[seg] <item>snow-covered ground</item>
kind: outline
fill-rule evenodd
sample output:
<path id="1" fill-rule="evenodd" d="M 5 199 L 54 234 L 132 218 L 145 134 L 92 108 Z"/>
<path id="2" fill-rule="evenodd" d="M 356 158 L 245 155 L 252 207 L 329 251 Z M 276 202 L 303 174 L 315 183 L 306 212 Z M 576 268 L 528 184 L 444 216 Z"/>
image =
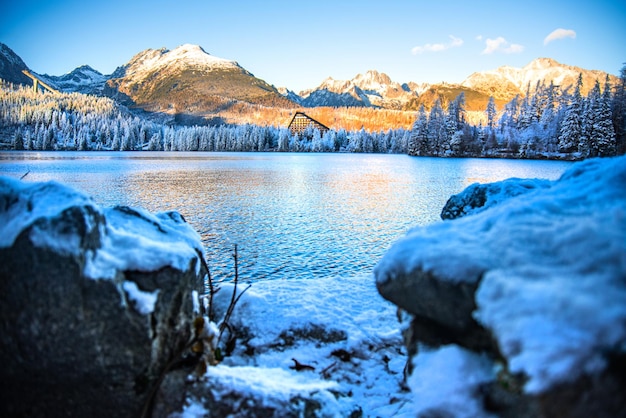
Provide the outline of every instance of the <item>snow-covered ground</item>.
<path id="1" fill-rule="evenodd" d="M 397 319 L 395 306 L 383 299 L 376 290 L 372 276 L 336 277 L 311 280 L 281 280 L 256 283 L 243 295 L 235 309 L 231 325 L 246 335 L 238 342 L 233 354 L 217 367 L 207 369 L 208 386 L 213 387 L 217 384 L 235 386 L 237 391 L 256 399 L 265 399 L 268 406 L 272 406 L 272 400 L 301 396 L 314 399 L 322 405 L 322 416 L 349 416 L 352 411 L 362 410 L 364 416 L 414 416 L 410 393 L 403 388 L 403 371 L 407 360 Z M 232 293 L 232 285 L 226 283 L 217 294 L 216 303 L 218 313 L 225 310 Z M 186 416 L 194 416 L 192 410 L 201 410 L 196 402 L 191 402 Z M 304 368 L 296 371 L 295 360 Z"/>

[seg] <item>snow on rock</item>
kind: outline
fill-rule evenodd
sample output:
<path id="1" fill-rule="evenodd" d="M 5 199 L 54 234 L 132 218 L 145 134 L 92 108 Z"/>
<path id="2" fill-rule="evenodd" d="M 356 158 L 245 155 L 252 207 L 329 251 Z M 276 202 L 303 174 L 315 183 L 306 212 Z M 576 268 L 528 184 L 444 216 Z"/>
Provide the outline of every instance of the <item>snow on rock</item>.
<path id="1" fill-rule="evenodd" d="M 429 412 L 436 416 L 452 416 L 456 418 L 476 418 L 490 416 L 485 412 L 478 395 L 481 385 L 494 379 L 494 369 L 490 361 L 486 356 L 477 354 L 454 345 L 448 345 L 436 350 L 423 350 L 413 360 L 414 371 L 409 378 L 408 382 L 415 397 L 414 407 L 417 414 L 429 416 Z"/>
<path id="2" fill-rule="evenodd" d="M 546 188 L 551 185 L 551 181 L 540 179 L 523 179 L 513 178 L 498 182 L 486 184 L 475 183 L 469 186 L 460 193 L 450 197 L 444 206 L 441 213 L 441 218 L 445 220 L 458 218 L 467 215 L 481 212 L 506 200 L 512 197 L 521 195 L 537 189 Z"/>
<path id="3" fill-rule="evenodd" d="M 542 393 L 559 384 L 571 383 L 582 377 L 600 373 L 606 366 L 608 353 L 623 355 L 626 350 L 626 191 L 626 157 L 585 160 L 572 166 L 560 179 L 549 184 L 519 180 L 519 188 L 513 187 L 514 181 L 500 183 L 497 188 L 486 186 L 486 201 L 498 202 L 464 217 L 414 229 L 390 248 L 374 270 L 379 289 L 395 281 L 408 282 L 427 275 L 445 283 L 468 283 L 476 286 L 474 319 L 492 333 L 511 373 L 521 373 L 528 378 L 523 390 L 528 394 Z M 540 185 L 519 195 L 529 185 Z M 420 299 L 417 291 L 412 297 Z"/>
<path id="4" fill-rule="evenodd" d="M 86 275 L 94 279 L 107 278 L 113 278 L 118 270 L 129 270 L 152 271 L 167 266 L 182 270 L 188 268 L 190 261 L 198 259 L 198 254 L 203 254 L 203 250 L 198 233 L 176 212 L 168 212 L 152 214 L 142 209 L 118 206 L 104 209 L 103 213 L 107 221 L 106 232 L 103 237 L 102 246 L 88 262 L 85 268 Z M 200 263 L 196 262 L 196 268 L 200 269 Z"/>
<path id="5" fill-rule="evenodd" d="M 155 305 L 157 300 L 159 289 L 152 292 L 141 291 L 138 287 L 136 283 L 129 281 L 125 281 L 122 286 L 124 290 L 127 294 L 129 299 L 135 304 L 137 311 L 143 315 L 147 315 L 154 312 Z"/>
<path id="6" fill-rule="evenodd" d="M 53 217 L 73 206 L 81 206 L 96 210 L 94 203 L 88 196 L 71 188 L 57 182 L 39 183 L 28 183 L 5 177 L 0 177 L 0 210 L 0 223 L 2 230 L 0 237 L 0 247 L 7 247 L 11 246 L 19 234 L 38 220 Z M 59 249 L 64 252 L 74 252 L 77 248 L 62 241 L 51 237 L 50 241 L 43 244 L 52 246 L 57 245 L 65 246 Z"/>
<path id="7" fill-rule="evenodd" d="M 100 208 L 85 194 L 57 182 L 30 183 L 0 176 L 0 248 L 11 246 L 21 232 L 28 229 L 30 238 L 35 246 L 49 248 L 61 254 L 84 255 L 86 259 L 84 274 L 94 279 L 113 279 L 118 271 L 128 270 L 151 271 L 167 266 L 183 271 L 188 268 L 190 262 L 197 259 L 203 251 L 199 235 L 184 220 L 181 215 L 175 212 L 152 214 L 140 209 L 126 207 Z M 52 220 L 61 216 L 70 209 L 82 211 L 86 231 L 76 230 L 74 225 L 60 228 L 51 225 Z M 90 236 L 92 242 L 85 242 L 85 236 Z"/>

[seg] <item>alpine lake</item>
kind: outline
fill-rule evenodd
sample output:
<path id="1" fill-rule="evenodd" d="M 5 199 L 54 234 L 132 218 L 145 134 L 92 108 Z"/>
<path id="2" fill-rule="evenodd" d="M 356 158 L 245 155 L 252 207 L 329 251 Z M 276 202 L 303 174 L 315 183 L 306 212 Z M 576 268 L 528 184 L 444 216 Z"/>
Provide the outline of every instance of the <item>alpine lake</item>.
<path id="1" fill-rule="evenodd" d="M 205 247 L 207 260 L 213 276 L 218 281 L 229 281 L 234 275 L 233 249 L 237 244 L 239 277 L 244 283 L 262 280 L 307 279 L 368 275 L 391 244 L 406 234 L 411 228 L 441 221 L 439 215 L 448 198 L 475 182 L 486 183 L 513 177 L 556 179 L 572 164 L 564 161 L 434 158 L 381 154 L 252 153 L 154 152 L 12 152 L 0 152 L 0 175 L 32 181 L 60 181 L 91 196 L 102 207 L 124 205 L 143 208 L 153 212 L 177 210 L 198 232 Z"/>

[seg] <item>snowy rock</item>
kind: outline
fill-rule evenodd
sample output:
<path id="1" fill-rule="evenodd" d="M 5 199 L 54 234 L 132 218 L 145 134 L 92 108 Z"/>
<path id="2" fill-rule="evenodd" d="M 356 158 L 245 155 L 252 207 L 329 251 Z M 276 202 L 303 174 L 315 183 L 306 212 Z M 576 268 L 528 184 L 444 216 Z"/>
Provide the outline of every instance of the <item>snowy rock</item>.
<path id="1" fill-rule="evenodd" d="M 444 206 L 441 213 L 441 218 L 445 220 L 450 219 L 455 219 L 467 215 L 481 212 L 504 201 L 512 197 L 521 195 L 537 189 L 547 188 L 551 185 L 550 181 L 537 179 L 518 179 L 514 178 L 498 182 L 487 184 L 476 183 L 469 186 L 460 193 L 450 197 Z"/>
<path id="2" fill-rule="evenodd" d="M 472 392 L 485 409 L 479 416 L 494 412 L 506 416 L 571 416 L 623 416 L 626 406 L 623 372 L 626 361 L 626 179 L 626 156 L 609 159 L 592 159 L 575 164 L 557 181 L 550 183 L 520 180 L 485 186 L 473 186 L 460 197 L 449 214 L 460 218 L 415 229 L 391 247 L 375 268 L 376 283 L 381 295 L 413 315 L 411 343 L 428 345 L 442 351 L 453 344 L 487 355 L 498 375 L 489 383 L 481 372 L 481 390 Z M 429 367 L 429 358 L 436 362 L 444 354 L 421 357 L 419 352 L 413 362 L 413 369 Z M 482 345 L 465 339 L 466 333 L 483 330 Z M 432 336 L 444 329 L 446 339 L 433 340 Z M 462 364 L 480 363 L 484 373 L 483 358 Z M 413 389 L 418 400 L 420 390 L 414 382 Z M 443 403 L 438 410 L 448 410 Z M 429 409 L 438 407 L 429 403 Z"/>
<path id="3" fill-rule="evenodd" d="M 192 292 L 201 289 L 198 252 L 201 248 L 199 237 L 178 213 L 151 214 L 137 209 L 121 207 L 102 209 L 84 194 L 57 183 L 29 183 L 0 177 L 0 339 L 1 383 L 0 402 L 8 416 L 110 416 L 112 410 L 119 416 L 138 416 L 148 401 L 156 382 L 189 339 L 193 314 Z"/>

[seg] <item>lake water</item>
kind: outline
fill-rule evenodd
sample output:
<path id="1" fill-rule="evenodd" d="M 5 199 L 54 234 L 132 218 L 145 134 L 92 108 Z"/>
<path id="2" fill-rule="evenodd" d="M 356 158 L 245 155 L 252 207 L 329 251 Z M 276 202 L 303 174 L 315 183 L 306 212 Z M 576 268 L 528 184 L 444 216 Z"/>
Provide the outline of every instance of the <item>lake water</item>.
<path id="1" fill-rule="evenodd" d="M 89 193 L 101 206 L 122 205 L 138 206 L 154 211 L 178 210 L 201 235 L 212 272 L 216 280 L 228 280 L 233 274 L 232 249 L 238 244 L 240 278 L 246 281 L 289 278 L 306 279 L 369 273 L 388 247 L 412 227 L 440 221 L 439 214 L 448 197 L 475 182 L 492 182 L 512 177 L 557 179 L 571 163 L 551 161 L 421 158 L 400 155 L 354 154 L 122 152 L 0 152 L 0 175 L 19 177 L 28 172 L 27 181 L 57 180 Z"/>

